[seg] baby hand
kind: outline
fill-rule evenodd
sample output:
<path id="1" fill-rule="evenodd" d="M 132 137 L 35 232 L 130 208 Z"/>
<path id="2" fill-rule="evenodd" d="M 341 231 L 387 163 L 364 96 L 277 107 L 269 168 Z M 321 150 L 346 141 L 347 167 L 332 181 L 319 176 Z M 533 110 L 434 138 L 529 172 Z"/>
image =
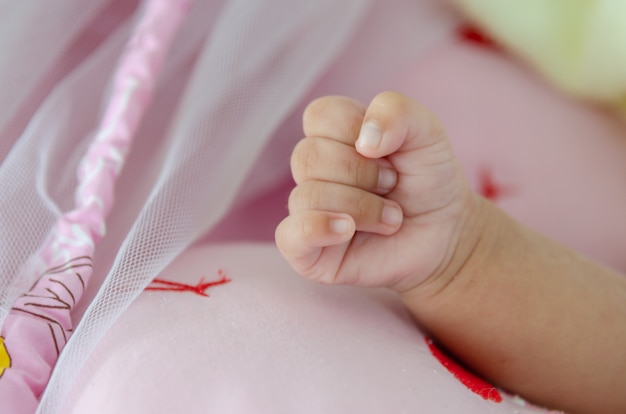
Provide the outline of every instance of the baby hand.
<path id="1" fill-rule="evenodd" d="M 312 102 L 305 111 L 303 118 L 305 138 L 298 143 L 292 155 L 291 167 L 296 186 L 289 198 L 289 215 L 276 228 L 276 242 L 281 252 L 296 271 L 306 277 L 320 282 L 375 287 L 390 287 L 398 291 L 407 291 L 428 280 L 453 277 L 471 248 L 464 245 L 477 200 L 464 178 L 441 124 L 427 109 L 399 93 L 386 92 L 375 97 L 368 107 L 345 97 L 325 97 Z"/>

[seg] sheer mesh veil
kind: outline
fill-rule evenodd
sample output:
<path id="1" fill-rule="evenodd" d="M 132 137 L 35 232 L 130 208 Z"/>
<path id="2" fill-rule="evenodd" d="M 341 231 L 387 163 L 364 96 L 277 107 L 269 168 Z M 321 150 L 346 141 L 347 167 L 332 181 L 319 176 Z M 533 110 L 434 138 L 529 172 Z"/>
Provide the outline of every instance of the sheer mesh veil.
<path id="1" fill-rule="evenodd" d="M 74 377 L 107 329 L 151 280 L 200 235 L 210 229 L 230 207 L 259 154 L 276 129 L 340 51 L 368 7 L 369 1 L 215 0 L 195 0 L 172 41 L 153 92 L 152 103 L 132 137 L 133 144 L 115 188 L 115 201 L 92 257 L 93 274 L 82 301 L 71 309 L 74 328 L 39 403 L 39 413 L 59 413 L 72 387 Z M 154 1 L 98 0 L 91 1 L 69 0 L 50 2 L 27 0 L 20 2 L 0 1 L 0 30 L 0 83 L 4 91 L 0 98 L 0 212 L 0 319 L 4 321 L 15 301 L 31 287 L 41 273 L 41 265 L 36 256 L 58 221 L 77 204 L 82 161 L 94 141 L 114 90 L 113 77 L 127 43 Z M 130 117 L 139 107 L 129 106 Z"/>

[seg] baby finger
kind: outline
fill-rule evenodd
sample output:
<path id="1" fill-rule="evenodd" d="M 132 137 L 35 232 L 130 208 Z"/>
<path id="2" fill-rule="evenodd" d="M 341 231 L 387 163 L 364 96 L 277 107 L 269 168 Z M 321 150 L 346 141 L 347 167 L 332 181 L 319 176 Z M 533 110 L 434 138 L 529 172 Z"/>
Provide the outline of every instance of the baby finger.
<path id="1" fill-rule="evenodd" d="M 312 210 L 349 214 L 356 222 L 356 230 L 386 235 L 394 234 L 400 226 L 403 220 L 403 211 L 395 201 L 389 200 L 372 193 L 353 187 L 341 184 L 319 181 L 307 181 L 295 187 L 289 198 L 289 209 L 291 214 L 303 211 Z"/>

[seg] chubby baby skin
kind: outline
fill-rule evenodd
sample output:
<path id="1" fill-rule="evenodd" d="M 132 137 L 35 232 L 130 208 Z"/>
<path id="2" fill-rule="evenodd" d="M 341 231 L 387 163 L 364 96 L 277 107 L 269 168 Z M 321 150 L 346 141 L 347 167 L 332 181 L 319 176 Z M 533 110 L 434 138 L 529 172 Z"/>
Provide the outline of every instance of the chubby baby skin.
<path id="1" fill-rule="evenodd" d="M 289 215 L 276 228 L 276 242 L 282 254 L 298 273 L 317 282 L 372 287 L 387 287 L 396 291 L 420 324 L 460 359 L 490 381 L 537 404 L 574 413 L 626 413 L 626 301 L 626 278 L 528 229 L 473 192 L 464 177 L 441 123 L 423 106 L 397 92 L 383 92 L 367 106 L 346 97 L 330 96 L 312 101 L 303 115 L 304 137 L 293 151 L 291 166 L 296 186 L 289 197 Z"/>

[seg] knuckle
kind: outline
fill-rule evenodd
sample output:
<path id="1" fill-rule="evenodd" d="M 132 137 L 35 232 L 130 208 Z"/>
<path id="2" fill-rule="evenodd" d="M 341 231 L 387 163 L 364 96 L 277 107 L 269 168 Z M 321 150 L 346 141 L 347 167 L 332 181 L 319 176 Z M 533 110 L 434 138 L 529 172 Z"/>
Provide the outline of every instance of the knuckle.
<path id="1" fill-rule="evenodd" d="M 303 128 L 306 136 L 308 136 L 310 131 L 312 130 L 312 125 L 320 121 L 324 116 L 324 114 L 331 103 L 334 97 L 327 96 L 321 97 L 314 100 L 308 104 L 303 113 Z"/>
<path id="2" fill-rule="evenodd" d="M 298 143 L 292 152 L 291 161 L 291 167 L 294 180 L 298 183 L 307 179 L 315 176 L 315 172 L 320 166 L 320 162 L 321 158 L 319 149 L 314 139 L 309 138 L 305 138 Z"/>
<path id="3" fill-rule="evenodd" d="M 312 209 L 318 209 L 322 203 L 322 190 L 318 184 L 314 182 L 305 182 L 295 187 L 289 195 L 288 203 L 290 212 Z"/>
<path id="4" fill-rule="evenodd" d="M 300 140 L 296 145 L 292 151 L 290 159 L 290 166 L 293 178 L 297 182 L 299 181 L 300 161 L 302 149 L 301 147 L 304 141 L 305 140 Z"/>
<path id="5" fill-rule="evenodd" d="M 305 109 L 303 115 L 303 128 L 306 136 L 320 136 L 343 140 L 356 140 L 366 109 L 361 103 L 352 99 L 342 96 L 326 96 L 313 100 Z"/>
<path id="6" fill-rule="evenodd" d="M 300 186 L 296 186 L 290 193 L 288 199 L 288 208 L 290 213 L 292 214 L 297 211 L 301 209 L 300 207 L 302 204 L 301 200 L 302 198 L 301 190 Z"/>
<path id="7" fill-rule="evenodd" d="M 401 93 L 394 91 L 386 91 L 380 93 L 374 98 L 373 102 L 378 105 L 385 107 L 396 112 L 405 113 L 409 112 L 412 107 L 416 104 L 412 99 Z"/>
<path id="8" fill-rule="evenodd" d="M 279 224 L 276 228 L 274 234 L 274 239 L 277 246 L 283 256 L 288 257 L 289 248 L 288 250 L 289 244 L 288 242 L 289 239 L 288 235 L 290 234 L 289 230 L 291 227 L 291 218 L 285 218 Z"/>

